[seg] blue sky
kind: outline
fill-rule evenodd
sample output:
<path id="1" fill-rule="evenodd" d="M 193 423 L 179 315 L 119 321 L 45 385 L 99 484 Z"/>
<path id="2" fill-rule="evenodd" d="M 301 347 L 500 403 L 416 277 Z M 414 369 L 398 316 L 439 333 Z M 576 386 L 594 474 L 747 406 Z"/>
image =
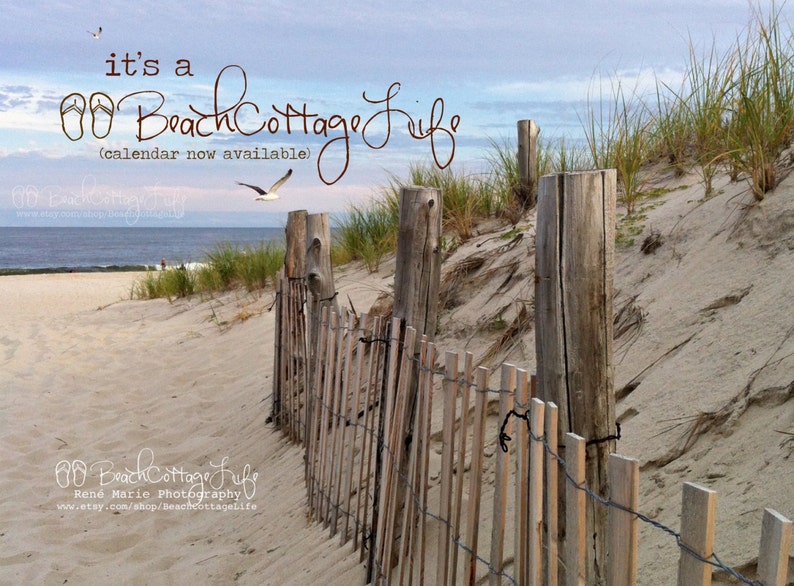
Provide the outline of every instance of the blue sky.
<path id="1" fill-rule="evenodd" d="M 108 211 L 130 212 L 140 224 L 277 225 L 291 208 L 336 213 L 376 195 L 391 173 L 404 177 L 409 163 L 439 161 L 474 173 L 484 168 L 489 141 L 513 138 L 517 119 L 535 118 L 544 137 L 579 136 L 582 104 L 595 78 L 619 75 L 632 84 L 651 87 L 655 75 L 674 84 L 682 79 L 691 37 L 696 46 L 729 45 L 750 21 L 751 7 L 747 1 L 611 1 L 457 2 L 348 1 L 344 3 L 240 1 L 225 5 L 208 1 L 68 2 L 29 0 L 0 3 L 0 225 L 42 225 L 71 222 L 114 225 Z M 75 92 L 85 99 L 80 140 L 70 141 L 62 128 L 61 101 Z M 223 152 L 292 149 L 308 152 L 305 160 L 223 160 Z M 254 202 L 255 193 L 234 181 L 268 186 L 291 167 L 295 172 L 276 202 Z M 90 95 L 100 92 L 114 101 L 112 127 L 103 139 L 101 109 L 93 133 Z M 170 160 L 104 160 L 103 154 L 156 149 L 180 152 Z M 183 135 L 216 109 L 237 112 L 236 124 L 218 129 L 211 116 L 197 126 L 206 136 Z M 434 142 L 409 136 L 409 119 L 427 129 L 432 112 L 436 120 Z M 288 106 L 307 113 L 308 133 L 303 132 L 302 118 L 293 116 L 289 135 L 283 113 Z M 190 151 L 215 151 L 214 160 L 186 160 Z M 272 117 L 279 130 L 249 134 Z M 384 103 L 368 103 L 384 99 L 392 87 L 390 129 Z M 78 114 L 66 115 L 70 130 L 81 123 Z M 317 119 L 337 127 L 322 135 Z M 165 120 L 170 118 L 178 132 L 163 131 Z M 349 143 L 343 141 L 342 124 L 348 125 Z M 99 41 L 88 34 L 103 27 Z"/>

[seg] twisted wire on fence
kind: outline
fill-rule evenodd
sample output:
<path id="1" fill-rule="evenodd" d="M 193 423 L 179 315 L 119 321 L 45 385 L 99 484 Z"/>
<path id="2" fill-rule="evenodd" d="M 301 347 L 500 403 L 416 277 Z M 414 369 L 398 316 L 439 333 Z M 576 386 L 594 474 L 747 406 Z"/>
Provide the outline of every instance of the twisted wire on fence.
<path id="1" fill-rule="evenodd" d="M 694 551 L 683 543 L 679 532 L 639 512 L 600 496 L 591 490 L 585 482 L 578 484 L 571 475 L 566 461 L 551 448 L 544 434 L 538 435 L 532 430 L 530 420 L 530 406 L 517 401 L 518 393 L 505 389 L 479 388 L 474 380 L 463 376 L 451 378 L 442 370 L 422 365 L 419 357 L 411 355 L 406 359 L 418 364 L 418 371 L 428 373 L 444 382 L 449 382 L 467 386 L 476 393 L 513 396 L 516 406 L 525 411 L 521 413 L 514 408 L 506 416 L 500 427 L 498 442 L 504 452 L 508 451 L 508 444 L 512 439 L 505 431 L 511 416 L 524 420 L 531 440 L 542 444 L 545 452 L 556 461 L 563 471 L 567 483 L 584 493 L 596 503 L 606 507 L 620 510 L 635 517 L 640 521 L 673 537 L 677 546 L 681 551 L 699 561 L 724 572 L 742 583 L 752 586 L 763 586 L 760 582 L 749 579 L 720 560 L 716 553 L 707 558 Z M 379 452 L 389 454 L 394 463 L 397 455 L 377 433 L 377 429 L 370 428 L 358 422 L 358 416 L 335 412 L 333 406 L 326 403 L 321 395 L 312 393 L 312 397 L 335 421 L 361 429 L 375 441 Z M 314 483 L 315 491 L 337 512 L 350 518 L 355 527 L 364 537 L 364 542 L 373 547 L 371 530 L 361 524 L 354 513 L 333 502 L 332 496 L 324 491 L 320 479 L 312 472 L 310 477 Z M 419 515 L 432 519 L 450 528 L 454 528 L 451 521 L 422 506 L 420 495 L 414 489 L 407 475 L 392 463 L 392 469 L 405 485 Z M 471 555 L 478 562 L 487 568 L 489 575 L 500 576 L 515 584 L 514 576 L 496 569 L 491 561 L 477 554 L 465 543 L 452 535 L 449 540 L 454 546 Z M 390 335 L 384 338 L 377 338 L 371 332 L 369 337 L 359 336 L 358 341 L 368 344 L 379 342 L 395 346 L 404 350 L 403 341 Z M 362 327 L 349 328 L 342 320 L 338 326 L 332 326 L 329 320 L 320 322 L 321 327 L 353 335 Z M 374 562 L 378 577 L 385 577 L 384 569 L 376 558 Z M 305 438 L 308 430 L 306 423 L 298 418 L 298 423 Z M 289 293 L 281 291 L 280 295 L 290 297 Z M 607 439 L 619 439 L 619 435 Z"/>

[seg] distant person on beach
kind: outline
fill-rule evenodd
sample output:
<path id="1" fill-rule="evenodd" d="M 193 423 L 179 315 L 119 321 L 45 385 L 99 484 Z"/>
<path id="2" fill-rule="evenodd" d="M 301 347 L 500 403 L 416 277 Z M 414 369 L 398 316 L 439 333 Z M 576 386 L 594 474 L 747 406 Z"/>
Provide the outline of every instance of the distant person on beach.
<path id="1" fill-rule="evenodd" d="M 161 260 L 161 270 L 165 270 L 166 266 L 166 260 L 167 259 L 163 258 Z"/>

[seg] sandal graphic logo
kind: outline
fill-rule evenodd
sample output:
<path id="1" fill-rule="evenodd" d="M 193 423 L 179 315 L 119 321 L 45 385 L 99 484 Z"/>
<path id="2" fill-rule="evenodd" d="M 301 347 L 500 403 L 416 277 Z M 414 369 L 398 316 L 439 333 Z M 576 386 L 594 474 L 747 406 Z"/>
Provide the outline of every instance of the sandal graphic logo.
<path id="1" fill-rule="evenodd" d="M 88 469 L 85 463 L 81 460 L 75 460 L 71 461 L 65 460 L 60 460 L 55 467 L 55 471 L 56 481 L 59 487 L 67 489 L 70 485 L 78 488 L 83 486 L 87 477 Z"/>
<path id="2" fill-rule="evenodd" d="M 84 131 L 83 125 L 86 106 L 86 100 L 84 96 L 78 93 L 72 93 L 63 99 L 60 106 L 60 113 L 63 133 L 72 141 L 78 141 L 83 137 Z M 91 131 L 97 139 L 104 139 L 109 135 L 112 125 L 114 113 L 114 102 L 106 93 L 96 92 L 89 97 L 88 104 L 91 120 Z"/>

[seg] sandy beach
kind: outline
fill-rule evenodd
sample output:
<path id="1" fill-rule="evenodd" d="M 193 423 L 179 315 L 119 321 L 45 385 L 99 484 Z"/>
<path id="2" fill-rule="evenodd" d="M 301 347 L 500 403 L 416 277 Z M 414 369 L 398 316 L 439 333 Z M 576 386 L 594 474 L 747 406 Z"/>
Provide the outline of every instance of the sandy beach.
<path id="1" fill-rule="evenodd" d="M 0 412 L 0 584 L 363 584 L 365 572 L 357 557 L 306 519 L 303 453 L 265 423 L 270 406 L 273 334 L 272 292 L 251 294 L 241 290 L 206 299 L 140 301 L 128 299 L 136 274 L 66 274 L 0 277 L 3 326 L 0 341 L 2 408 Z M 794 472 L 790 434 L 794 429 L 794 184 L 789 179 L 760 205 L 751 206 L 744 186 L 720 177 L 717 195 L 704 201 L 695 177 L 665 178 L 666 194 L 654 202 L 634 243 L 617 249 L 615 315 L 633 315 L 615 340 L 617 414 L 623 430 L 618 452 L 641 460 L 641 510 L 675 529 L 680 525 L 681 483 L 695 481 L 718 492 L 716 548 L 723 561 L 753 575 L 764 506 L 794 517 Z M 495 338 L 496 312 L 508 324 L 515 316 L 517 300 L 532 296 L 534 217 L 524 223 L 525 242 L 491 257 L 459 286 L 459 301 L 441 314 L 437 344 L 442 348 L 486 355 Z M 640 584 L 674 584 L 678 550 L 670 536 L 643 525 L 640 535 Z M 393 262 L 386 261 L 375 275 L 353 266 L 335 272 L 341 300 L 364 312 L 392 281 Z M 532 370 L 534 363 L 534 335 L 531 328 L 487 358 L 491 367 L 507 360 Z M 451 255 L 445 266 L 503 246 L 493 233 L 478 235 Z M 650 255 L 640 251 L 640 243 L 655 231 L 662 245 Z M 205 510 L 178 509 L 203 491 Z M 502 271 L 513 262 L 520 269 L 507 286 Z"/>
<path id="2" fill-rule="evenodd" d="M 357 560 L 305 519 L 302 452 L 265 424 L 272 369 L 272 294 L 253 296 L 239 292 L 204 301 L 129 301 L 130 286 L 139 275 L 130 273 L 76 274 L 7 276 L 0 279 L 0 303 L 4 307 L 0 384 L 3 391 L 0 431 L 2 547 L 0 574 L 1 584 L 307 584 L 330 579 L 345 583 L 362 583 L 364 570 Z M 197 477 L 209 475 L 204 503 L 219 510 L 179 510 L 179 505 L 200 500 Z M 224 498 L 222 491 L 238 492 Z"/>

